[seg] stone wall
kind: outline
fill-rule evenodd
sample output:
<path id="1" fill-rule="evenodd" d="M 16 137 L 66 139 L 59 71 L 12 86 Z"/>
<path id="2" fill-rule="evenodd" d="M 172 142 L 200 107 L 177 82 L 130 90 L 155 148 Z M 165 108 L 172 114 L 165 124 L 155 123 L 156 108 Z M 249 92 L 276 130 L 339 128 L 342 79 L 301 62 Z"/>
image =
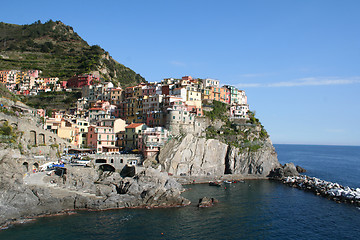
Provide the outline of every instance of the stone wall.
<path id="1" fill-rule="evenodd" d="M 74 146 L 68 142 L 62 139 L 55 134 L 49 131 L 42 129 L 42 125 L 39 123 L 37 118 L 28 116 L 26 117 L 19 117 L 7 115 L 1 112 L 0 113 L 0 123 L 6 121 L 20 134 L 20 136 L 18 144 L 21 144 L 25 153 L 28 153 L 38 155 L 42 155 L 46 154 L 55 155 L 52 153 L 56 153 L 56 147 L 61 152 L 66 148 L 70 148 Z"/>
<path id="2" fill-rule="evenodd" d="M 122 170 L 126 164 L 136 165 L 142 163 L 143 157 L 142 159 L 142 155 L 138 154 L 109 154 L 111 155 L 103 154 L 90 154 L 92 155 L 87 155 L 91 158 L 94 165 L 97 169 L 100 165 L 107 164 L 108 164 L 112 166 L 117 170 Z"/>

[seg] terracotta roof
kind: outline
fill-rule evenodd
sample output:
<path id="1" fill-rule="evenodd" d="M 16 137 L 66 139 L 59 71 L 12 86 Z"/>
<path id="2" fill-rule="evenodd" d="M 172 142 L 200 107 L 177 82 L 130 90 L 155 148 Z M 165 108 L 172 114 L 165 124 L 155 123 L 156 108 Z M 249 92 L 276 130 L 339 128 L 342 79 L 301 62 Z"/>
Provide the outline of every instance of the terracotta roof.
<path id="1" fill-rule="evenodd" d="M 133 123 L 129 125 L 124 128 L 135 128 L 140 126 L 144 124 L 145 123 Z"/>

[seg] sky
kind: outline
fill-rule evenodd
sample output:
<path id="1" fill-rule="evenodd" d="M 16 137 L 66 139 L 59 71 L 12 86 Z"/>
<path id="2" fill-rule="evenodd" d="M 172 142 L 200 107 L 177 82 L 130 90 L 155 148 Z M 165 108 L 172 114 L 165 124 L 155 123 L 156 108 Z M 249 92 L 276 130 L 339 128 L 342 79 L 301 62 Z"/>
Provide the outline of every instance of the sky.
<path id="1" fill-rule="evenodd" d="M 73 27 L 78 34 L 91 45 L 100 45 L 116 60 L 140 74 L 149 82 L 157 82 L 169 77 L 180 78 L 187 75 L 197 78 L 211 78 L 220 80 L 222 84 L 230 84 L 246 91 L 250 108 L 262 122 L 274 143 L 296 144 L 343 145 L 360 145 L 360 53 L 360 0 L 228 0 L 224 1 L 204 0 L 159 0 L 77 1 L 13 1 L 3 1 L 0 21 L 15 24 L 30 24 L 36 21 L 58 20 Z"/>

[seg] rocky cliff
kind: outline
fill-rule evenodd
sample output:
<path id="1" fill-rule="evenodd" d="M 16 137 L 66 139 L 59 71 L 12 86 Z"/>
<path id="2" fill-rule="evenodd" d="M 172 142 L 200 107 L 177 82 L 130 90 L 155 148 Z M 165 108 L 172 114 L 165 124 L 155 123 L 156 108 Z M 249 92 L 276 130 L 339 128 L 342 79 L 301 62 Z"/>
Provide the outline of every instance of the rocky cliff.
<path id="1" fill-rule="evenodd" d="M 116 208 L 135 207 L 169 207 L 187 205 L 191 202 L 180 196 L 184 188 L 173 179 L 166 174 L 154 169 L 148 168 L 144 168 L 132 177 L 122 177 L 119 173 L 106 171 L 97 170 L 93 168 L 71 167 L 67 167 L 66 174 L 52 175 L 48 176 L 44 172 L 34 173 L 24 173 L 23 163 L 27 159 L 16 150 L 2 150 L 0 153 L 0 226 L 6 225 L 7 223 L 21 219 L 47 214 L 54 214 L 68 210 L 85 209 L 100 210 Z"/>
<path id="2" fill-rule="evenodd" d="M 188 134 L 181 138 L 173 138 L 161 151 L 158 159 L 162 169 L 172 174 L 182 176 L 212 176 L 216 177 L 231 174 L 241 175 L 245 178 L 266 178 L 273 169 L 280 167 L 275 150 L 270 140 L 268 139 L 262 143 L 260 148 L 254 150 L 250 148 L 239 148 L 228 145 L 216 139 L 207 139 L 202 137 L 198 137 L 192 134 Z"/>

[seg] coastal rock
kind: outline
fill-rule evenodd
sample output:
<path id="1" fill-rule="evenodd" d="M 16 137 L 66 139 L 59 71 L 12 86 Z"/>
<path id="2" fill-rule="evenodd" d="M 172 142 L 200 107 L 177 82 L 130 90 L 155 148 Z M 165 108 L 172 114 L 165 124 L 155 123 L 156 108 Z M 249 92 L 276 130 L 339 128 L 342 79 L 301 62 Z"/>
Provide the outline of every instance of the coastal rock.
<path id="1" fill-rule="evenodd" d="M 198 207 L 210 207 L 214 205 L 214 204 L 220 202 L 217 199 L 213 198 L 204 197 L 199 199 Z"/>
<path id="2" fill-rule="evenodd" d="M 254 151 L 240 149 L 226 144 L 215 139 L 207 139 L 198 137 L 192 134 L 188 134 L 180 139 L 173 139 L 161 149 L 160 153 L 158 158 L 163 170 L 177 176 L 221 176 L 225 174 L 233 174 L 240 175 L 247 177 L 266 178 L 270 171 L 276 168 L 280 167 L 275 150 L 270 140 L 263 142 L 262 147 Z"/>
<path id="3" fill-rule="evenodd" d="M 277 159 L 277 155 L 273 146 L 270 140 L 264 142 L 262 147 L 256 151 L 244 151 L 238 148 L 234 147 L 229 147 L 229 150 L 225 160 L 226 168 L 226 174 L 239 174 L 244 176 L 248 176 L 265 177 L 270 173 L 270 171 L 280 166 L 280 165 Z"/>
<path id="4" fill-rule="evenodd" d="M 0 155 L 0 225 L 6 224 L 6 222 L 23 218 L 47 214 L 54 214 L 65 211 L 77 209 L 88 209 L 99 210 L 113 208 L 140 207 L 167 207 L 188 205 L 191 202 L 180 195 L 184 188 L 167 174 L 151 168 L 143 168 L 143 170 L 131 177 L 122 178 L 118 172 L 101 171 L 91 168 L 76 167 L 66 166 L 68 172 L 61 176 L 53 175 L 47 176 L 45 172 L 33 173 L 32 172 L 22 173 L 24 159 L 15 151 L 10 150 L 5 154 Z"/>
<path id="5" fill-rule="evenodd" d="M 337 183 L 328 182 L 314 177 L 310 177 L 305 175 L 299 176 L 289 176 L 282 179 L 282 182 L 287 185 L 315 193 L 316 195 L 320 195 L 327 198 L 337 202 L 344 202 L 360 206 L 360 188 L 355 189 L 348 187 L 344 187 Z"/>
<path id="6" fill-rule="evenodd" d="M 295 167 L 294 163 L 286 163 L 283 168 L 284 170 L 284 175 L 285 177 L 290 176 L 298 176 L 299 174 L 296 167 Z"/>
<path id="7" fill-rule="evenodd" d="M 138 174 L 131 178 L 125 178 L 120 182 L 118 190 L 121 194 L 127 194 L 136 197 L 139 205 L 145 205 L 149 207 L 174 206 L 188 205 L 190 202 L 179 194 L 185 189 L 178 183 L 173 179 L 169 177 L 167 173 L 161 172 L 155 169 L 150 168 L 146 168 Z"/>
<path id="8" fill-rule="evenodd" d="M 296 169 L 298 173 L 305 173 L 306 171 L 307 170 L 303 168 L 297 165 L 296 164 Z"/>
<path id="9" fill-rule="evenodd" d="M 201 138 L 197 137 L 192 134 L 187 134 L 184 138 L 179 141 L 174 139 L 161 150 L 159 160 L 163 170 L 173 175 L 192 176 L 207 175 L 216 176 L 223 175 L 225 171 L 225 159 L 227 152 L 228 146 L 218 140 Z"/>
<path id="10" fill-rule="evenodd" d="M 272 170 L 268 176 L 270 178 L 276 180 L 281 180 L 289 176 L 298 176 L 299 174 L 294 164 L 292 163 L 287 163 L 283 166 L 281 166 Z"/>

